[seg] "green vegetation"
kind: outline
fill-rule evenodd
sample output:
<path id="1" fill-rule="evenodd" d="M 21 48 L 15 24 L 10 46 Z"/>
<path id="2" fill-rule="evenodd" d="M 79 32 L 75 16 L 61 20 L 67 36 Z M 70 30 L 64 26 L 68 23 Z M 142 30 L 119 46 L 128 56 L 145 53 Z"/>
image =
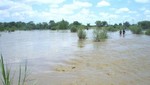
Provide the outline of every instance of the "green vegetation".
<path id="1" fill-rule="evenodd" d="M 138 25 L 143 29 L 150 29 L 150 21 L 142 21 L 138 22 Z"/>
<path id="2" fill-rule="evenodd" d="M 142 30 L 139 26 L 135 25 L 134 26 L 130 26 L 130 29 L 133 34 L 142 34 Z"/>
<path id="3" fill-rule="evenodd" d="M 99 42 L 104 40 L 108 38 L 107 31 L 103 29 L 102 30 L 100 29 L 94 29 L 93 33 L 94 39 L 94 41 Z"/>
<path id="4" fill-rule="evenodd" d="M 103 27 L 108 25 L 109 24 L 105 21 L 96 21 L 95 23 L 98 28 Z"/>
<path id="5" fill-rule="evenodd" d="M 148 35 L 150 35 L 150 29 L 146 30 L 145 34 Z"/>
<path id="6" fill-rule="evenodd" d="M 120 29 L 122 27 L 116 26 L 117 27 L 112 26 L 108 26 L 104 28 L 108 31 L 113 32 L 114 32 Z"/>
<path id="7" fill-rule="evenodd" d="M 76 21 L 75 21 L 69 25 L 70 31 L 73 32 L 77 32 L 78 30 L 78 28 L 82 27 L 82 24 L 80 22 Z"/>
<path id="8" fill-rule="evenodd" d="M 13 75 L 10 68 L 8 68 L 7 64 L 4 63 L 3 57 L 1 54 L 0 65 L 1 72 L 2 78 L 1 76 L 2 80 L 1 78 L 2 84 L 0 85 L 13 85 L 14 83 L 15 74 L 13 72 Z M 26 85 L 27 75 L 27 64 L 25 64 L 23 72 L 20 65 L 19 72 L 19 73 L 18 76 L 19 74 L 17 81 L 18 79 L 17 84 L 20 85 Z"/>
<path id="9" fill-rule="evenodd" d="M 77 26 L 72 25 L 69 27 L 71 32 L 77 32 L 78 28 L 77 30 Z"/>
<path id="10" fill-rule="evenodd" d="M 84 29 L 84 26 L 80 26 L 78 30 L 78 34 L 77 32 L 79 39 L 86 39 L 86 33 Z"/>
<path id="11" fill-rule="evenodd" d="M 20 22 L 0 22 L 0 31 L 5 31 L 12 32 L 16 30 L 46 30 L 44 29 L 53 30 L 63 30 L 70 29 L 71 32 L 77 32 L 81 25 L 82 27 L 82 23 L 81 23 L 77 21 L 72 22 L 74 23 L 69 24 L 69 22 L 65 20 L 61 19 L 63 20 L 56 22 L 54 20 L 50 20 L 47 24 L 47 22 L 37 23 L 35 23 L 32 21 L 27 22 L 27 23 L 19 21 Z M 126 22 L 112 25 L 108 24 L 108 22 L 106 21 L 97 21 L 96 20 L 95 25 L 90 25 L 90 23 L 88 23 L 86 24 L 86 28 L 84 28 L 88 30 L 90 28 L 92 29 L 96 27 L 100 29 L 103 28 L 104 28 L 108 31 L 115 32 L 113 31 L 117 31 L 121 29 L 126 29 L 130 28 L 131 31 L 135 34 L 139 34 L 143 33 L 141 31 L 142 29 L 146 30 L 144 29 L 150 29 L 150 21 L 142 21 L 138 22 L 138 25 L 134 24 L 131 25 L 127 20 Z"/>

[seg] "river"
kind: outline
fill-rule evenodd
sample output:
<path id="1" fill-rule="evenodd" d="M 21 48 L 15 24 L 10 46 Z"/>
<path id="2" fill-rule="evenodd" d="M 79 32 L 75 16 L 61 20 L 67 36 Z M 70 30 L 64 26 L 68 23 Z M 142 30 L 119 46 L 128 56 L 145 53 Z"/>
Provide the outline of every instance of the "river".
<path id="1" fill-rule="evenodd" d="M 86 85 L 150 85 L 150 47 L 149 43 L 150 41 L 150 37 L 145 35 L 139 35 L 133 34 L 129 31 L 126 31 L 125 37 L 120 37 L 118 32 L 109 32 L 108 34 L 109 36 L 107 40 L 102 42 L 93 42 L 93 30 L 86 30 L 87 36 L 87 40 L 78 40 L 77 33 L 72 33 L 68 30 L 55 31 L 45 30 L 35 30 L 33 31 L 17 31 L 9 33 L 7 32 L 0 32 L 1 36 L 0 37 L 0 52 L 3 56 L 5 61 L 15 67 L 16 67 L 20 64 L 24 64 L 27 60 L 29 69 L 33 74 L 33 78 L 37 78 L 37 84 L 40 85 L 42 84 L 47 85 Z"/>

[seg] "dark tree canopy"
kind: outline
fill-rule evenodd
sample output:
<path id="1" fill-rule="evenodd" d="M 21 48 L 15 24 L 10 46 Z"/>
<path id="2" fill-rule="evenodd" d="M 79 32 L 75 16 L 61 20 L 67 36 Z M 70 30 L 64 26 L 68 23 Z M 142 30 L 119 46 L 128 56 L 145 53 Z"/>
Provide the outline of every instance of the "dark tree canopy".
<path id="1" fill-rule="evenodd" d="M 142 29 L 150 29 L 150 21 L 141 21 L 137 23 L 139 24 L 137 25 L 141 26 Z"/>

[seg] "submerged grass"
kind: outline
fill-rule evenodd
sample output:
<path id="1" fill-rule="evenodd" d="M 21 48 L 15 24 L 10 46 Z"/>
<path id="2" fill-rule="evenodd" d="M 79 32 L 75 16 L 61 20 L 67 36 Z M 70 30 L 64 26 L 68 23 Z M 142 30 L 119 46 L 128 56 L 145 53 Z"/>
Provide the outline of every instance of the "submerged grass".
<path id="1" fill-rule="evenodd" d="M 108 38 L 107 31 L 103 29 L 94 29 L 93 33 L 94 39 L 94 41 L 99 42 L 104 40 Z"/>
<path id="2" fill-rule="evenodd" d="M 78 36 L 80 40 L 82 39 L 86 39 L 86 33 L 84 29 L 84 27 L 80 27 L 78 30 Z"/>
<path id="3" fill-rule="evenodd" d="M 142 28 L 141 28 L 138 26 L 130 26 L 130 29 L 133 34 L 142 34 Z"/>
<path id="4" fill-rule="evenodd" d="M 1 76 L 2 85 L 13 85 L 14 83 L 13 84 L 14 77 L 15 75 L 12 76 L 11 72 L 12 73 L 10 68 L 8 68 L 7 64 L 4 63 L 3 57 L 1 54 L 0 65 L 0 66 L 2 77 Z M 24 71 L 22 71 L 21 66 L 20 64 L 19 70 L 19 74 L 17 75 L 19 75 L 17 81 L 18 79 L 17 84 L 18 85 L 25 85 L 26 84 L 27 74 L 27 62 L 24 67 Z"/>

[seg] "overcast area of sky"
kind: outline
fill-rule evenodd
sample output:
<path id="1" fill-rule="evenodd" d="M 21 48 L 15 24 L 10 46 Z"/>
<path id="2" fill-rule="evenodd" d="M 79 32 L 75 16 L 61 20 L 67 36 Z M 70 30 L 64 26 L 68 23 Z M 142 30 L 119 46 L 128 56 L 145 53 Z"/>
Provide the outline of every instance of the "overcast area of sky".
<path id="1" fill-rule="evenodd" d="M 150 0 L 0 0 L 0 22 L 5 22 L 16 21 L 14 22 L 21 21 L 25 22 L 34 21 L 35 23 L 42 22 L 49 22 L 50 20 L 54 20 L 55 22 L 59 21 L 63 19 L 68 21 L 71 23 L 74 21 L 78 21 L 84 24 L 90 23 L 91 24 L 95 24 L 95 21 L 99 20 L 102 21 L 106 21 L 110 24 L 118 23 L 122 23 L 126 21 L 129 21 L 132 25 L 132 23 L 136 23 L 139 21 L 146 20 L 150 20 Z"/>

